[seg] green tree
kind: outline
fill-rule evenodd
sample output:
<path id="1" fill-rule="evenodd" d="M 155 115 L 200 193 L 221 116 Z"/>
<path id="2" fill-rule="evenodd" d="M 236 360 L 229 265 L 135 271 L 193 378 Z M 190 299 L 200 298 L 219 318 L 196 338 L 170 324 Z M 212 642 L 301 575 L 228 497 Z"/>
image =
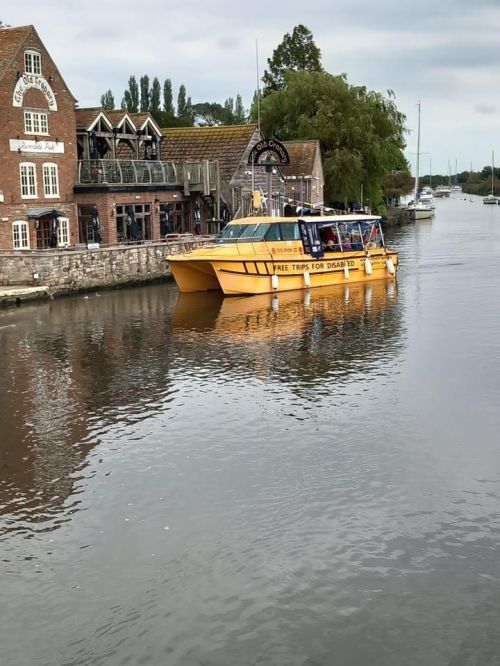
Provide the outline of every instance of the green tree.
<path id="1" fill-rule="evenodd" d="M 180 85 L 177 100 L 177 115 L 180 119 L 186 115 L 186 102 L 187 104 L 186 95 L 186 89 L 183 83 Z"/>
<path id="2" fill-rule="evenodd" d="M 184 118 L 186 126 L 187 125 L 193 125 L 194 123 L 194 115 L 192 102 L 191 97 L 188 97 L 186 103 Z"/>
<path id="3" fill-rule="evenodd" d="M 390 203 L 398 200 L 401 196 L 409 194 L 414 188 L 414 179 L 408 170 L 395 170 L 392 172 L 385 175 L 383 182 L 383 189 L 385 198 Z"/>
<path id="4" fill-rule="evenodd" d="M 152 87 L 150 93 L 150 112 L 156 112 L 160 110 L 161 102 L 161 87 L 159 81 L 157 77 L 154 77 Z"/>
<path id="5" fill-rule="evenodd" d="M 192 107 L 194 118 L 194 123 L 199 126 L 215 126 L 233 124 L 233 114 L 226 104 L 223 106 L 218 103 L 205 102 L 196 104 Z"/>
<path id="6" fill-rule="evenodd" d="M 285 85 L 285 74 L 286 70 L 299 71 L 322 71 L 321 58 L 321 52 L 314 42 L 312 32 L 305 26 L 300 24 L 293 29 L 292 34 L 286 32 L 282 41 L 274 51 L 272 58 L 268 59 L 269 70 L 265 70 L 263 78 L 264 88 L 263 92 L 264 96 L 273 91 L 282 90 Z"/>
<path id="7" fill-rule="evenodd" d="M 115 108 L 115 102 L 113 94 L 110 88 L 108 91 L 101 96 L 101 105 L 103 109 L 110 110 L 114 110 Z"/>
<path id="8" fill-rule="evenodd" d="M 319 139 L 322 147 L 327 198 L 331 202 L 359 201 L 361 184 L 363 186 L 365 199 L 374 207 L 383 205 L 383 185 L 386 174 L 407 164 L 403 154 L 405 126 L 405 117 L 397 109 L 391 91 L 384 95 L 363 88 L 349 85 L 344 75 L 336 76 L 324 72 L 312 71 L 287 71 L 284 75 L 284 89 L 270 93 L 261 100 L 261 124 L 264 135 L 277 137 L 283 140 L 298 139 Z"/>
<path id="9" fill-rule="evenodd" d="M 175 116 L 175 111 L 173 103 L 172 84 L 170 79 L 165 79 L 163 87 L 163 109 L 166 113 L 171 115 L 172 117 Z"/>
<path id="10" fill-rule="evenodd" d="M 243 106 L 241 95 L 237 94 L 233 113 L 234 119 L 234 124 L 241 124 L 245 123 L 247 118 L 245 110 Z"/>
<path id="11" fill-rule="evenodd" d="M 143 75 L 140 79 L 140 112 L 146 112 L 150 110 L 150 81 L 148 75 Z"/>
<path id="12" fill-rule="evenodd" d="M 233 119 L 234 101 L 235 100 L 231 97 L 230 97 L 225 100 L 224 104 L 224 108 L 227 113 L 227 116 L 230 120 L 231 121 L 227 124 L 231 124 Z"/>
<path id="13" fill-rule="evenodd" d="M 124 93 L 123 100 L 122 98 L 121 108 L 133 113 L 138 112 L 139 108 L 139 88 L 136 79 L 134 75 L 129 77 L 128 88 Z"/>

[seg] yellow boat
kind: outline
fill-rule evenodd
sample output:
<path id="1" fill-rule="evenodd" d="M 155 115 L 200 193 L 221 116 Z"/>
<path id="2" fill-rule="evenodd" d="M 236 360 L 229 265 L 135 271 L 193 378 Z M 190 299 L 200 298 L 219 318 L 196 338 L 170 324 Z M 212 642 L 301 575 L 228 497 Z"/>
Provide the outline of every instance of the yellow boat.
<path id="1" fill-rule="evenodd" d="M 216 242 L 186 253 L 167 257 L 170 270 L 181 292 L 193 292 L 215 290 L 222 291 L 225 295 L 260 294 L 370 281 L 396 277 L 399 255 L 385 246 L 380 217 L 366 214 L 349 214 L 324 217 L 251 217 L 234 220 L 228 224 Z"/>

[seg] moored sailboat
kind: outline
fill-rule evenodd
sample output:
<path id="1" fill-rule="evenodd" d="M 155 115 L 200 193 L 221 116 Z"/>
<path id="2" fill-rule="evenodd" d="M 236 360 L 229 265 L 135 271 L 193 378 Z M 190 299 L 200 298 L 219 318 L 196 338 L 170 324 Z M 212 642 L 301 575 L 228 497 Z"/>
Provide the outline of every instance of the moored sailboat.
<path id="1" fill-rule="evenodd" d="M 491 193 L 483 197 L 483 203 L 486 204 L 497 204 L 498 200 L 496 196 L 494 194 L 494 151 L 492 151 L 492 164 L 491 187 Z"/>
<path id="2" fill-rule="evenodd" d="M 418 198 L 419 169 L 420 147 L 420 102 L 418 102 L 418 120 L 417 143 L 417 149 L 416 168 L 414 192 L 414 198 L 412 202 L 407 205 L 406 210 L 407 213 L 412 220 L 430 219 L 434 213 L 432 204 L 427 201 L 423 201 Z"/>

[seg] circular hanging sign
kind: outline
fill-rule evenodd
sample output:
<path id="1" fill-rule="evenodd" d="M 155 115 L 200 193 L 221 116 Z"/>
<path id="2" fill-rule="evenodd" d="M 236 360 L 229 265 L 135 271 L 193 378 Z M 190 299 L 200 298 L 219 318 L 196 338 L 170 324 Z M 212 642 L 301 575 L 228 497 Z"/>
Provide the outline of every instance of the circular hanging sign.
<path id="1" fill-rule="evenodd" d="M 263 139 L 256 144 L 252 149 L 249 156 L 248 163 L 256 165 L 259 164 L 259 159 L 264 153 L 271 152 L 278 157 L 277 164 L 289 164 L 290 160 L 288 152 L 284 145 L 276 139 Z"/>

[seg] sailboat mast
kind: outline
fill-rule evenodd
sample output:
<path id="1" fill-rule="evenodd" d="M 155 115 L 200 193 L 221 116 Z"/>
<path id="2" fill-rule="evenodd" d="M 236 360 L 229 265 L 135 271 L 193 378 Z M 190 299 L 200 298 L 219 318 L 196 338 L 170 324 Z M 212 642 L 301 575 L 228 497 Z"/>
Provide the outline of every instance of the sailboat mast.
<path id="1" fill-rule="evenodd" d="M 416 169 L 415 181 L 414 200 L 415 205 L 417 201 L 418 188 L 419 174 L 419 169 L 420 147 L 420 100 L 418 103 L 418 118 L 417 141 L 417 146 Z"/>
<path id="2" fill-rule="evenodd" d="M 491 194 L 494 195 L 494 150 L 492 150 L 492 181 L 491 190 Z"/>

